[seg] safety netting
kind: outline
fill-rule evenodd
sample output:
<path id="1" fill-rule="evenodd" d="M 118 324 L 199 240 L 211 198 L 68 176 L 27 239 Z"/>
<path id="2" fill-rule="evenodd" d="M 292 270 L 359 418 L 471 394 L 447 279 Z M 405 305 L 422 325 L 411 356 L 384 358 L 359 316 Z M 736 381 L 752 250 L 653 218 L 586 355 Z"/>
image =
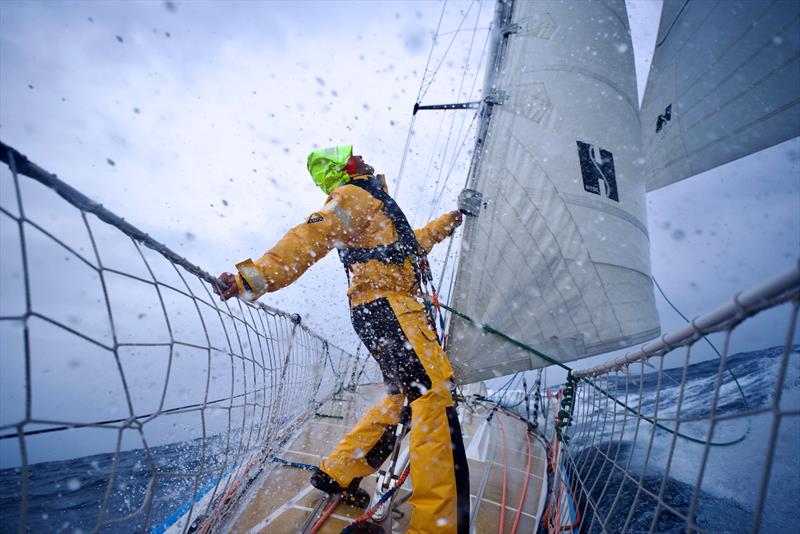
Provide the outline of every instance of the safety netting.
<path id="1" fill-rule="evenodd" d="M 591 369 L 572 372 L 565 386 L 547 393 L 551 419 L 550 467 L 552 480 L 545 522 L 549 532 L 613 533 L 630 532 L 767 532 L 795 531 L 799 523 L 794 510 L 800 485 L 798 454 L 800 447 L 800 345 L 796 344 L 798 308 L 800 304 L 800 265 L 754 289 L 738 294 L 731 303 L 690 322 L 687 326 L 618 359 Z M 748 327 L 759 321 L 786 329 L 784 343 L 760 350 L 738 351 L 734 348 L 747 341 Z"/>
<path id="2" fill-rule="evenodd" d="M 0 318 L 0 511 L 2 530 L 92 532 L 185 531 L 219 526 L 257 476 L 272 465 L 270 459 L 301 425 L 314 416 L 318 407 L 342 389 L 381 379 L 376 363 L 363 351 L 355 355 L 333 345 L 302 324 L 300 317 L 264 305 L 235 299 L 223 303 L 212 291 L 213 277 L 5 145 L 0 145 L 0 158 L 9 166 L 0 168 L 0 234 L 2 238 Z"/>

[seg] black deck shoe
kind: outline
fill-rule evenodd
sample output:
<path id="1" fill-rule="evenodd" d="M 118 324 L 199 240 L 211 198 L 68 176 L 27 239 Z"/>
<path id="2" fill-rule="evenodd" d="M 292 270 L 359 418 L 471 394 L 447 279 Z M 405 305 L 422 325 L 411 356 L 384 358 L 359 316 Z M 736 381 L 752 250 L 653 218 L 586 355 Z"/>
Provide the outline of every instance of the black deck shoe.
<path id="1" fill-rule="evenodd" d="M 355 479 L 341 494 L 341 502 L 345 504 L 356 508 L 365 509 L 369 506 L 371 499 L 370 494 L 366 491 L 358 486 L 361 479 Z"/>
<path id="2" fill-rule="evenodd" d="M 326 493 L 335 495 L 340 493 L 346 489 L 323 471 L 320 469 L 315 472 L 310 479 L 310 484 L 314 487 Z"/>
<path id="3" fill-rule="evenodd" d="M 359 487 L 362 478 L 355 478 L 346 488 L 341 486 L 338 482 L 321 470 L 317 470 L 312 476 L 309 483 L 314 487 L 328 494 L 341 496 L 341 502 L 350 506 L 357 508 L 366 509 L 371 501 L 371 495 Z"/>
<path id="4" fill-rule="evenodd" d="M 385 529 L 381 526 L 374 523 L 366 522 L 359 522 L 354 525 L 354 529 L 351 531 L 355 534 L 385 534 Z"/>

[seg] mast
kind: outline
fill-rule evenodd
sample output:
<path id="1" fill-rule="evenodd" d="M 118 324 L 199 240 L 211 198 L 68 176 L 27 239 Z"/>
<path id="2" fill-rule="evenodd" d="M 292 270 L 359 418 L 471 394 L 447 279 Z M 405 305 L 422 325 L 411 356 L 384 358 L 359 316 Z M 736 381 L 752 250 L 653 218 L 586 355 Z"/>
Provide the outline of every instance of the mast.
<path id="1" fill-rule="evenodd" d="M 483 194 L 481 216 L 466 221 L 450 303 L 460 313 L 450 319 L 448 352 L 459 382 L 465 383 L 586 357 L 651 339 L 660 332 L 650 273 L 648 232 L 634 61 L 624 0 L 582 3 L 541 0 L 533 3 L 501 0 L 496 4 L 475 143 L 465 186 Z M 531 356 L 508 338 L 535 348 L 549 357 Z M 482 326 L 491 326 L 500 336 L 486 335 Z"/>
<path id="2" fill-rule="evenodd" d="M 488 131 L 493 107 L 502 103 L 505 95 L 495 88 L 495 82 L 503 64 L 504 54 L 506 50 L 509 36 L 517 30 L 517 26 L 511 24 L 514 0 L 497 0 L 495 10 L 490 39 L 489 59 L 483 85 L 481 103 L 474 151 L 468 172 L 467 188 L 475 188 L 476 183 L 477 170 L 480 164 L 484 142 Z"/>

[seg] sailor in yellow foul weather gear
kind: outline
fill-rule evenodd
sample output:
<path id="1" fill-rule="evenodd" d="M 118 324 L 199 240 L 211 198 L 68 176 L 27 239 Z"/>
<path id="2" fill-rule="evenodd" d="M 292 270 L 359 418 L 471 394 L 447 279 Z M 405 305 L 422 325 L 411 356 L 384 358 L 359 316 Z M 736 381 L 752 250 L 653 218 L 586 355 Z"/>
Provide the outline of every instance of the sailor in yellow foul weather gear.
<path id="1" fill-rule="evenodd" d="M 467 461 L 451 392 L 453 372 L 420 299 L 420 285 L 408 250 L 415 238 L 421 253 L 426 253 L 437 243 L 449 236 L 462 221 L 458 210 L 444 215 L 420 229 L 411 231 L 403 214 L 386 192 L 385 182 L 373 175 L 373 169 L 358 156 L 352 156 L 352 145 L 311 152 L 307 166 L 315 181 L 329 196 L 323 208 L 289 231 L 274 247 L 257 260 L 248 259 L 237 264 L 238 275 L 223 273 L 219 279 L 228 286 L 223 299 L 238 294 L 252 300 L 290 284 L 332 249 L 337 248 L 348 273 L 352 323 L 357 333 L 379 364 L 389 391 L 385 398 L 369 409 L 329 456 L 322 460 L 311 484 L 330 493 L 358 494 L 359 479 L 375 472 L 390 454 L 405 397 L 411 408 L 410 455 L 413 511 L 408 532 L 467 533 L 469 517 L 469 483 Z"/>

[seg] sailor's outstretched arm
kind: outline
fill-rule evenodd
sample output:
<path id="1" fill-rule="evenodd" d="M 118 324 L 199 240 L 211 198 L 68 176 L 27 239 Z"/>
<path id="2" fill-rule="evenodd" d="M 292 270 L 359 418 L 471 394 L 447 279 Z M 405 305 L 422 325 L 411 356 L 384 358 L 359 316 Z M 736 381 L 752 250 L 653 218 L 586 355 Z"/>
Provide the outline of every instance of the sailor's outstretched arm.
<path id="1" fill-rule="evenodd" d="M 430 222 L 423 228 L 415 230 L 415 234 L 420 245 L 426 253 L 430 251 L 434 245 L 449 237 L 462 222 L 462 214 L 457 210 L 445 214 Z"/>
<path id="2" fill-rule="evenodd" d="M 289 230 L 278 243 L 257 260 L 248 259 L 236 264 L 238 274 L 227 277 L 219 276 L 223 282 L 234 281 L 238 290 L 229 295 L 227 291 L 222 294 L 223 298 L 229 298 L 237 294 L 248 300 L 255 300 L 267 292 L 275 291 L 290 284 L 300 277 L 308 268 L 323 257 L 334 247 L 334 243 L 352 231 L 352 214 L 353 202 L 349 196 L 338 191 L 333 191 L 322 210 L 313 213 L 302 223 Z"/>

